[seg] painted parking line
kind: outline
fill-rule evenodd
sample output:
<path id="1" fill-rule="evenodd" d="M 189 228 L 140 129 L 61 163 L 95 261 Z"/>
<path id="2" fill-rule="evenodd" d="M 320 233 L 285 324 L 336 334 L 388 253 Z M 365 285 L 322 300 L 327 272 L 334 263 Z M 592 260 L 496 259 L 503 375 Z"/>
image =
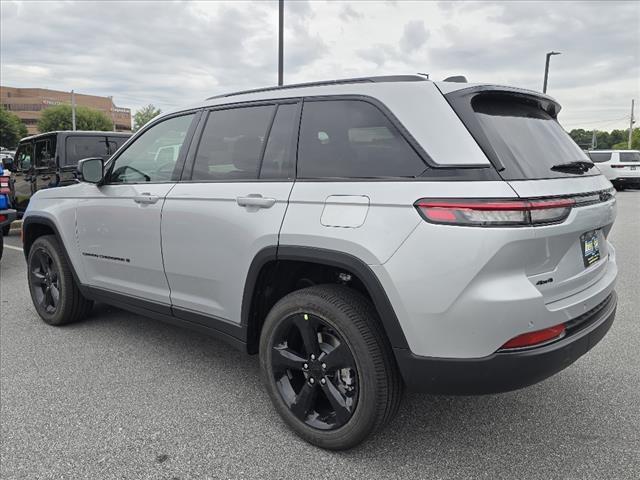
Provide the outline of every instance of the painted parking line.
<path id="1" fill-rule="evenodd" d="M 18 251 L 23 252 L 23 248 L 18 247 L 10 245 L 6 245 L 5 243 L 4 248 L 12 250 L 14 250 Z"/>

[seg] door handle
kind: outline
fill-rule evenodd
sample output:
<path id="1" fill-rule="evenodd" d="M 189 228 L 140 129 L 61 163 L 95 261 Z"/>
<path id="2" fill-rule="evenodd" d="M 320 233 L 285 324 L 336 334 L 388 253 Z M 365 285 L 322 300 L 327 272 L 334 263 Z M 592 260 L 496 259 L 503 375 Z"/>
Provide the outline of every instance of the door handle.
<path id="1" fill-rule="evenodd" d="M 241 197 L 237 197 L 237 204 L 240 206 L 251 207 L 266 208 L 270 208 L 276 203 L 276 199 L 264 197 L 259 194 L 251 194 Z"/>
<path id="2" fill-rule="evenodd" d="M 134 196 L 134 201 L 139 204 L 154 204 L 159 200 L 159 196 L 153 195 L 150 194 L 145 192 L 135 197 Z"/>

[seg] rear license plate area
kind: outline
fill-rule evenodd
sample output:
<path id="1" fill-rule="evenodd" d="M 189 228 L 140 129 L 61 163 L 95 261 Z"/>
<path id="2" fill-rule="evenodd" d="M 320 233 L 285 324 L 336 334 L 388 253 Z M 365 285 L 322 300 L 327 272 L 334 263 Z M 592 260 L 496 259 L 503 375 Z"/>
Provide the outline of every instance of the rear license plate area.
<path id="1" fill-rule="evenodd" d="M 585 268 L 586 268 L 594 264 L 600 260 L 600 247 L 599 243 L 598 230 L 594 230 L 581 234 L 580 241 L 583 260 Z"/>

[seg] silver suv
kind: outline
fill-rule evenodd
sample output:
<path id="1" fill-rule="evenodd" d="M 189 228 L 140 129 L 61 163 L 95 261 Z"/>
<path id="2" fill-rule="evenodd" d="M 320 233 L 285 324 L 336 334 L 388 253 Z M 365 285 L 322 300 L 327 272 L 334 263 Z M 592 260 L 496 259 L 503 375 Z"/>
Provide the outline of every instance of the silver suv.
<path id="1" fill-rule="evenodd" d="M 78 185 L 40 191 L 32 198 L 22 228 L 31 295 L 42 320 L 56 326 L 85 318 L 95 300 L 214 335 L 259 358 L 266 389 L 283 420 L 305 440 L 328 449 L 349 449 L 389 422 L 397 411 L 403 387 L 432 393 L 475 394 L 513 390 L 538 382 L 563 369 L 592 348 L 607 332 L 615 316 L 616 253 L 607 238 L 617 213 L 613 187 L 557 123 L 559 105 L 549 96 L 514 88 L 453 82 L 433 82 L 420 75 L 352 79 L 265 89 L 210 98 L 201 104 L 157 118 L 123 145 L 105 166 L 100 158 L 81 160 Z"/>

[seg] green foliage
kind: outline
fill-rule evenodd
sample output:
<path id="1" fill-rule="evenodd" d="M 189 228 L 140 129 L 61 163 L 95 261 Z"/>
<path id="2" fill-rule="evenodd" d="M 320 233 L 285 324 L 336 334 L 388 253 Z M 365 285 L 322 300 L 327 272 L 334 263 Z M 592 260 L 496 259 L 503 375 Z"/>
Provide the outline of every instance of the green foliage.
<path id="1" fill-rule="evenodd" d="M 38 122 L 38 129 L 42 133 L 59 130 L 72 130 L 72 106 L 67 104 L 50 107 L 44 110 L 41 117 Z M 113 130 L 113 122 L 106 114 L 100 111 L 79 105 L 76 109 L 76 130 L 103 131 L 109 131 Z"/>
<path id="2" fill-rule="evenodd" d="M 632 134 L 632 140 L 631 149 L 636 150 L 640 150 L 640 128 L 634 128 Z M 627 138 L 628 130 L 625 134 L 625 141 L 615 144 L 611 147 L 614 149 L 628 149 L 628 136 Z"/>
<path id="3" fill-rule="evenodd" d="M 610 132 L 596 130 L 597 149 L 610 149 L 615 148 L 614 144 L 624 141 L 627 137 L 628 131 L 624 130 L 613 130 Z M 575 129 L 568 133 L 576 143 L 582 148 L 589 149 L 592 145 L 592 140 L 593 130 Z"/>
<path id="4" fill-rule="evenodd" d="M 626 142 L 628 130 L 619 130 L 617 129 L 610 132 L 596 130 L 596 136 L 597 144 L 596 149 L 614 149 L 616 144 L 623 142 Z M 568 133 L 572 138 L 581 148 L 588 149 L 592 147 L 592 140 L 593 130 L 575 129 Z"/>
<path id="5" fill-rule="evenodd" d="M 26 127 L 19 117 L 3 108 L 0 108 L 0 145 L 7 148 L 11 148 L 16 147 L 21 138 L 26 137 L 28 133 Z"/>
<path id="6" fill-rule="evenodd" d="M 161 110 L 157 108 L 152 104 L 149 105 L 141 109 L 136 111 L 134 115 L 134 125 L 133 132 L 137 131 L 152 119 L 161 113 Z"/>

